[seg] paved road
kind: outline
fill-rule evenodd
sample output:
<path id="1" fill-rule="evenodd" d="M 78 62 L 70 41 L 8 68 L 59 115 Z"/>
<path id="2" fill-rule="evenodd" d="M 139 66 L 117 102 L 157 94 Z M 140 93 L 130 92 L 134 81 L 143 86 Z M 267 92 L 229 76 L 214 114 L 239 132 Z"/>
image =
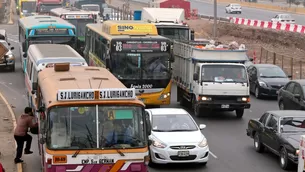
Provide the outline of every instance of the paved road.
<path id="1" fill-rule="evenodd" d="M 173 171 L 178 172 L 186 172 L 184 171 L 195 172 L 203 171 L 210 172 L 218 172 L 222 171 L 231 172 L 284 172 L 280 168 L 276 157 L 268 153 L 261 155 L 255 152 L 253 148 L 253 143 L 251 139 L 247 137 L 245 131 L 249 118 L 258 118 L 265 110 L 278 109 L 275 100 L 257 100 L 252 97 L 252 109 L 247 111 L 243 119 L 239 120 L 236 119 L 234 114 L 226 113 L 215 114 L 208 118 L 195 118 L 198 124 L 203 123 L 207 125 L 207 129 L 203 131 L 207 138 L 211 150 L 215 157 L 210 156 L 210 160 L 207 165 L 207 167 L 203 167 L 191 165 L 174 165 L 160 166 L 154 169 L 149 170 L 153 172 L 169 172 Z M 14 109 L 17 116 L 21 114 L 23 109 L 26 105 L 24 80 L 19 60 L 18 58 L 16 66 L 16 72 L 0 72 L 0 91 L 2 91 L 10 103 L 16 107 Z M 37 146 L 37 140 L 34 135 L 32 148 L 35 153 L 32 155 L 24 156 L 25 164 L 25 172 L 39 172 L 40 162 Z M 12 36 L 9 37 L 12 39 L 17 39 L 17 26 L 7 26 L 1 25 L 1 27 L 7 30 Z M 175 102 L 176 98 L 175 94 L 176 88 L 173 88 L 173 102 L 170 107 L 179 107 L 179 105 Z M 16 42 L 12 42 L 12 44 L 16 49 L 14 53 L 19 54 Z"/>
<path id="2" fill-rule="evenodd" d="M 218 17 L 238 17 L 250 19 L 254 19 L 261 20 L 270 21 L 273 16 L 284 12 L 278 12 L 265 10 L 253 8 L 242 7 L 242 14 L 226 14 L 225 11 L 225 4 L 218 4 L 217 7 L 217 13 Z M 199 14 L 208 15 L 212 15 L 213 17 L 214 11 L 213 4 L 208 0 L 190 0 L 191 4 L 191 8 L 197 8 Z M 304 15 L 292 14 L 291 14 L 295 19 L 297 24 L 305 25 L 305 19 Z"/>

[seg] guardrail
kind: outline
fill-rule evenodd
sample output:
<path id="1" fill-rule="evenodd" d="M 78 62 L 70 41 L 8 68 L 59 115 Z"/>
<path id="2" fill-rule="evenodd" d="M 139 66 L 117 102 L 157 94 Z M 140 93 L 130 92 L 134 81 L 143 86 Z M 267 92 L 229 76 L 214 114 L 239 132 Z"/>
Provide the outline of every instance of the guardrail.
<path id="1" fill-rule="evenodd" d="M 230 17 L 228 18 L 230 22 L 231 23 L 241 25 L 251 26 L 253 27 L 266 28 L 270 29 L 286 31 L 293 32 L 301 33 L 305 33 L 305 26 L 301 25 L 294 24 L 290 24 L 275 22 L 267 21 L 255 20 L 242 18 Z"/>

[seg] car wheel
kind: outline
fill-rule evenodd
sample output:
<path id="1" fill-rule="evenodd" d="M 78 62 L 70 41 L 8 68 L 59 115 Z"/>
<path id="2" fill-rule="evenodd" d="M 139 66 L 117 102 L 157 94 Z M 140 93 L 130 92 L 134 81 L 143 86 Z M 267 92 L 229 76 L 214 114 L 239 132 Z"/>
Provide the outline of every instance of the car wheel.
<path id="1" fill-rule="evenodd" d="M 257 99 L 261 98 L 261 94 L 260 93 L 259 88 L 260 87 L 256 86 L 255 91 L 255 96 Z"/>
<path id="2" fill-rule="evenodd" d="M 235 110 L 237 118 L 242 118 L 244 113 L 244 109 L 239 109 Z"/>
<path id="3" fill-rule="evenodd" d="M 281 110 L 285 110 L 285 107 L 283 101 L 280 101 L 279 104 L 279 109 Z"/>
<path id="4" fill-rule="evenodd" d="M 280 163 L 281 167 L 283 170 L 287 170 L 289 169 L 291 165 L 291 161 L 288 159 L 288 155 L 286 149 L 284 148 L 283 147 L 280 151 Z"/>
<path id="5" fill-rule="evenodd" d="M 257 152 L 262 153 L 264 150 L 264 145 L 260 142 L 259 135 L 256 133 L 255 132 L 254 139 L 254 147 L 256 151 Z"/>

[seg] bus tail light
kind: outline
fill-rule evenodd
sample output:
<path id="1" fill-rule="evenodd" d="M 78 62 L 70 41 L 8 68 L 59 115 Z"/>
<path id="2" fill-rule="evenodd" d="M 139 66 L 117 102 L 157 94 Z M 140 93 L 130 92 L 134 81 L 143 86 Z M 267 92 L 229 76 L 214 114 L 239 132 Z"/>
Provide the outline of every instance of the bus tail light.
<path id="1" fill-rule="evenodd" d="M 47 168 L 51 168 L 52 166 L 52 160 L 53 159 L 49 158 L 47 160 Z"/>
<path id="2" fill-rule="evenodd" d="M 144 164 L 147 165 L 149 164 L 150 158 L 149 156 L 145 156 L 144 159 Z"/>

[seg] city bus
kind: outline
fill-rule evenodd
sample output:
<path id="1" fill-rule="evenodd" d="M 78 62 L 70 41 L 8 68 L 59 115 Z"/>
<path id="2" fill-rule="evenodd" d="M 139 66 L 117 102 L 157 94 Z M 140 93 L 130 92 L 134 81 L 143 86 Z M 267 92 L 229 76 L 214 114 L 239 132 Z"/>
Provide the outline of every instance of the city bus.
<path id="1" fill-rule="evenodd" d="M 75 26 L 70 23 L 69 22 L 58 17 L 41 15 L 32 16 L 26 17 L 19 19 L 18 23 L 19 35 L 20 53 L 21 61 L 23 72 L 25 72 L 26 68 L 26 59 L 27 55 L 26 54 L 28 47 L 32 44 L 65 44 L 69 45 L 73 48 L 76 48 L 76 30 Z"/>
<path id="2" fill-rule="evenodd" d="M 38 75 L 39 72 L 46 68 L 53 68 L 55 63 L 69 63 L 74 66 L 88 66 L 84 58 L 72 48 L 68 45 L 54 44 L 33 44 L 35 45 L 30 45 L 27 54 L 27 61 L 25 75 L 26 94 L 28 99 L 29 107 L 36 109 L 38 108 L 34 106 L 33 97 L 36 97 L 35 91 L 37 90 L 36 85 L 37 85 Z"/>
<path id="3" fill-rule="evenodd" d="M 55 64 L 53 68 L 47 68 L 38 73 L 38 78 L 37 97 L 36 101 L 38 108 L 36 113 L 39 129 L 38 139 L 43 172 L 65 171 L 74 171 L 85 172 L 90 171 L 129 172 L 133 171 L 144 172 L 148 171 L 147 165 L 149 161 L 148 142 L 148 136 L 151 130 L 150 121 L 144 109 L 145 105 L 135 97 L 135 89 L 131 88 L 127 88 L 114 76 L 106 68 L 90 67 L 76 67 L 61 63 L 62 64 Z"/>
<path id="4" fill-rule="evenodd" d="M 19 0 L 18 3 L 19 3 L 18 8 L 18 10 L 17 8 L 20 18 L 36 15 L 36 2 L 38 1 L 34 0 Z"/>
<path id="5" fill-rule="evenodd" d="M 76 27 L 76 35 L 78 39 L 77 42 L 77 50 L 81 55 L 83 52 L 83 50 L 85 42 L 85 33 L 86 25 L 89 23 L 95 23 L 100 22 L 99 16 L 98 15 L 93 13 L 93 12 L 81 10 L 76 8 L 68 8 L 62 7 L 64 8 L 59 8 L 51 9 L 50 14 L 50 15 L 59 17 L 71 23 L 72 24 Z"/>
<path id="6" fill-rule="evenodd" d="M 89 65 L 90 66 L 98 66 L 107 68 L 128 88 L 135 88 L 137 96 L 147 105 L 154 106 L 166 105 L 170 104 L 171 80 L 171 64 L 170 41 L 169 39 L 158 35 L 156 26 L 153 24 L 141 21 L 121 20 L 112 21 L 108 20 L 101 24 L 88 24 L 86 30 L 86 43 L 84 53 L 84 57 Z"/>

